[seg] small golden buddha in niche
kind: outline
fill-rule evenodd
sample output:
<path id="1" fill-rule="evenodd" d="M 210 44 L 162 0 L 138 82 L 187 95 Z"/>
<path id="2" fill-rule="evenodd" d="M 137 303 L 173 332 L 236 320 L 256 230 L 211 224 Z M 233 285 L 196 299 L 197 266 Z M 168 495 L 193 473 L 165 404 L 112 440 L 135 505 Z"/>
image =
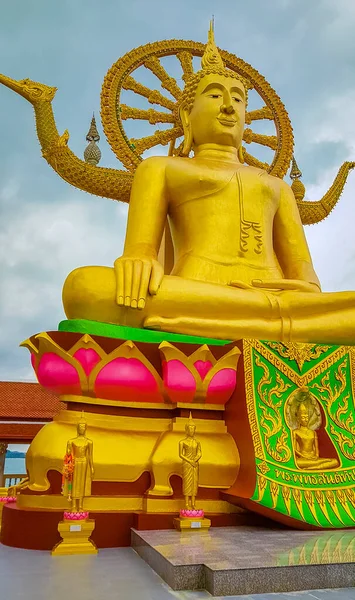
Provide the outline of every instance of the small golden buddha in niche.
<path id="1" fill-rule="evenodd" d="M 185 509 L 195 509 L 195 502 L 198 490 L 199 470 L 199 461 L 202 455 L 200 442 L 195 437 L 195 433 L 196 427 L 193 421 L 190 412 L 190 417 L 188 422 L 185 427 L 186 437 L 179 442 L 179 455 L 182 460 L 182 471 L 183 493 L 185 500 Z"/>
<path id="2" fill-rule="evenodd" d="M 184 135 L 183 155 L 150 157 L 142 162 L 136 170 L 131 193 L 124 253 L 115 262 L 114 267 L 85 267 L 77 269 L 68 276 L 63 289 L 63 304 L 68 319 L 86 319 L 224 339 L 256 338 L 270 340 L 328 343 L 347 343 L 355 340 L 355 292 L 323 293 L 313 266 L 293 191 L 285 182 L 262 169 L 244 165 L 242 148 L 248 83 L 224 66 L 211 30 L 200 70 L 189 78 L 179 101 L 179 113 Z M 174 265 L 167 274 L 157 259 L 167 221 L 171 232 L 174 249 Z"/>
<path id="3" fill-rule="evenodd" d="M 287 411 L 288 416 L 287 420 L 292 429 L 292 435 L 293 447 L 296 464 L 300 469 L 309 470 L 333 469 L 339 466 L 338 460 L 334 458 L 324 458 L 319 456 L 318 437 L 316 430 L 321 426 L 321 414 L 317 402 L 311 395 L 307 387 L 299 389 L 293 399 L 293 403 L 289 403 Z"/>

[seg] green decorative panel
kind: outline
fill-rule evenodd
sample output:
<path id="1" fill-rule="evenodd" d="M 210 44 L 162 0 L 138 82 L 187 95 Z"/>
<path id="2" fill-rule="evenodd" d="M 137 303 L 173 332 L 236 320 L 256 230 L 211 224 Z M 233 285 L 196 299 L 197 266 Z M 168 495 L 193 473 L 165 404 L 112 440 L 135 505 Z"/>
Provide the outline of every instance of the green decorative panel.
<path id="1" fill-rule="evenodd" d="M 252 432 L 257 472 L 256 487 L 252 500 L 277 512 L 312 525 L 324 528 L 339 528 L 355 526 L 355 411 L 353 386 L 355 378 L 355 347 L 253 341 L 244 341 L 244 355 L 248 416 Z"/>

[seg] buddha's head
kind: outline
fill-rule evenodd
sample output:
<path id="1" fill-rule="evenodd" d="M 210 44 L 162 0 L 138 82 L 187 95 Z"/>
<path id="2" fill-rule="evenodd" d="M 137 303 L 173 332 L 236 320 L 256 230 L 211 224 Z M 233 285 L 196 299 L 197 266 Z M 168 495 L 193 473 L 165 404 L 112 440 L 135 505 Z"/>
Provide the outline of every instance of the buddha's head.
<path id="1" fill-rule="evenodd" d="M 308 409 L 305 404 L 301 403 L 298 410 L 298 421 L 301 426 L 307 427 L 309 423 L 309 413 Z"/>
<path id="2" fill-rule="evenodd" d="M 77 431 L 78 435 L 84 436 L 86 432 L 87 425 L 85 421 L 81 420 L 77 425 Z"/>
<path id="3" fill-rule="evenodd" d="M 196 427 L 193 421 L 191 412 L 190 411 L 189 419 L 185 426 L 185 431 L 188 437 L 194 437 Z"/>
<path id="4" fill-rule="evenodd" d="M 184 133 L 184 145 L 182 154 L 187 156 L 193 146 L 199 146 L 203 144 L 214 144 L 232 147 L 241 150 L 245 119 L 245 111 L 247 100 L 247 82 L 225 67 L 214 41 L 212 24 L 209 31 L 209 39 L 201 63 L 202 69 L 194 74 L 187 80 L 179 105 L 179 111 Z"/>

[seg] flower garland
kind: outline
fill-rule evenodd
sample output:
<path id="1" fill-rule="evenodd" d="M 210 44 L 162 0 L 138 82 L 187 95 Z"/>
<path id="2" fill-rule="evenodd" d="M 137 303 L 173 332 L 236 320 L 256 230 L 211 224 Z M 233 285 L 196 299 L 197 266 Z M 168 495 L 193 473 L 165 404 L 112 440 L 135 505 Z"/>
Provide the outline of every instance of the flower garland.
<path id="1" fill-rule="evenodd" d="M 62 474 L 62 494 L 65 495 L 65 488 L 67 484 L 67 490 L 68 500 L 72 499 L 71 498 L 72 490 L 72 485 L 74 469 L 74 458 L 72 453 L 64 455 L 64 462 Z"/>

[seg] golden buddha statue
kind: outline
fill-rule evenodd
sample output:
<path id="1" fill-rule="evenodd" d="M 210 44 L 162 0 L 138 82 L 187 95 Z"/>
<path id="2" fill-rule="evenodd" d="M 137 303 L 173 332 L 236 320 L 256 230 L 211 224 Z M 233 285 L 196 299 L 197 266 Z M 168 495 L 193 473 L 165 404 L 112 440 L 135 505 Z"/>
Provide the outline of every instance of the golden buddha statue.
<path id="1" fill-rule="evenodd" d="M 321 293 L 319 281 L 314 270 L 294 194 L 286 183 L 261 169 L 243 164 L 242 142 L 247 98 L 247 84 L 233 72 L 225 68 L 210 29 L 208 43 L 202 61 L 202 69 L 188 78 L 179 103 L 179 112 L 184 134 L 183 156 L 151 157 L 143 161 L 136 170 L 131 193 L 124 253 L 115 261 L 114 268 L 93 266 L 76 269 L 68 277 L 63 288 L 63 303 L 68 319 L 85 319 L 225 339 L 254 338 L 286 341 L 347 343 L 355 339 L 355 292 Z M 167 220 L 170 228 L 174 247 L 175 262 L 170 274 L 166 274 L 157 258 Z"/>
<path id="2" fill-rule="evenodd" d="M 183 493 L 185 500 L 185 508 L 193 510 L 195 509 L 195 502 L 198 490 L 199 470 L 199 461 L 202 455 L 200 442 L 195 437 L 195 433 L 196 427 L 192 419 L 191 412 L 190 417 L 188 422 L 185 427 L 186 437 L 179 442 L 179 455 L 183 462 L 182 468 Z"/>
<path id="3" fill-rule="evenodd" d="M 69 478 L 67 477 L 63 487 L 63 494 L 66 495 L 72 504 L 71 509 L 72 512 L 83 512 L 83 506 L 84 498 L 91 495 L 91 483 L 94 475 L 93 456 L 93 444 L 91 440 L 86 437 L 86 422 L 82 419 L 77 425 L 77 437 L 68 441 L 66 453 L 66 463 L 70 462 L 73 466 L 73 471 Z"/>
<path id="4" fill-rule="evenodd" d="M 324 458 L 319 456 L 318 437 L 316 430 L 320 427 L 321 421 L 321 414 L 312 403 L 308 388 L 301 388 L 297 391 L 299 399 L 304 400 L 298 403 L 296 398 L 297 405 L 294 414 L 296 427 L 293 427 L 292 433 L 292 437 L 295 460 L 299 469 L 312 470 L 333 469 L 339 467 L 339 463 L 337 459 L 333 458 Z M 313 407 L 313 415 L 312 426 L 310 422 L 310 411 Z M 292 427 L 292 418 L 289 417 L 289 423 Z"/>

